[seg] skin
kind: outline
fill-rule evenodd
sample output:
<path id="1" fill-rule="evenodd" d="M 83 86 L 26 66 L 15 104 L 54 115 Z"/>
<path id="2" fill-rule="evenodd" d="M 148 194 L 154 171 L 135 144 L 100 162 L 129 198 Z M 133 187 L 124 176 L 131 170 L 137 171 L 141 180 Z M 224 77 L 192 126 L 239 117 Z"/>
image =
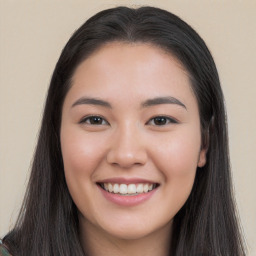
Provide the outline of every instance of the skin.
<path id="1" fill-rule="evenodd" d="M 199 115 L 197 102 L 191 88 L 188 74 L 180 63 L 170 54 L 154 46 L 141 43 L 133 44 L 114 42 L 102 47 L 79 65 L 73 76 L 72 86 L 65 99 L 63 107 L 61 129 L 61 146 L 63 157 L 66 180 L 71 195 L 78 209 L 80 226 L 81 242 L 90 256 L 99 255 L 153 255 L 163 256 L 168 254 L 171 235 L 172 219 L 185 203 L 192 189 L 197 167 L 202 167 L 206 160 L 206 150 L 201 148 L 201 136 Z M 128 178 L 139 178 L 146 179 L 159 184 L 154 194 L 147 200 L 136 206 L 121 206 L 106 199 L 96 182 L 106 179 L 119 177 Z M 175 103 L 156 104 L 148 106 L 142 106 L 145 101 L 157 97 L 173 97 L 185 106 Z M 81 97 L 101 99 L 107 102 L 112 107 L 82 102 Z M 95 115 L 102 117 L 96 124 L 86 117 Z M 156 122 L 155 116 L 164 116 L 163 123 Z"/>

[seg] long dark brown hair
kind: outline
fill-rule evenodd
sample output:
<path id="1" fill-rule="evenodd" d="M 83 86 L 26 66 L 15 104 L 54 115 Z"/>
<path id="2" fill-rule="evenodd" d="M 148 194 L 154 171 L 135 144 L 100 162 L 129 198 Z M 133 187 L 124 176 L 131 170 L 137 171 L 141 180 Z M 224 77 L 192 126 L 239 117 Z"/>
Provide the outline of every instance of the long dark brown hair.
<path id="1" fill-rule="evenodd" d="M 184 66 L 190 75 L 191 85 L 197 100 L 200 114 L 201 130 L 204 146 L 208 147 L 207 162 L 205 166 L 197 169 L 196 177 L 192 191 L 186 203 L 174 218 L 172 235 L 170 255 L 174 256 L 218 256 L 241 256 L 245 255 L 235 210 L 230 173 L 228 142 L 224 101 L 216 66 L 208 49 L 201 37 L 187 24 L 178 17 L 164 10 L 151 7 L 143 7 L 136 9 L 124 7 L 118 7 L 100 12 L 84 23 L 73 35 L 64 48 L 53 73 L 49 89 L 29 182 L 22 208 L 14 229 L 6 235 L 3 241 L 7 245 L 14 256 L 42 255 L 47 256 L 83 256 L 87 254 L 83 250 L 79 241 L 77 209 L 68 191 L 64 175 L 62 155 L 60 147 L 60 127 L 63 101 L 71 85 L 72 76 L 78 65 L 90 55 L 106 43 L 116 41 L 131 43 L 140 42 L 154 45 L 174 55 Z"/>

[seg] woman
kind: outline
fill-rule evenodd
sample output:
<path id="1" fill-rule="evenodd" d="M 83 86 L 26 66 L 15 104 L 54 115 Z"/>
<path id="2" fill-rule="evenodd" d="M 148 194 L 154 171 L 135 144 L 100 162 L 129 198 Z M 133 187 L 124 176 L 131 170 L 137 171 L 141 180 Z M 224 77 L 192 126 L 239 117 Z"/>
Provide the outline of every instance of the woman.
<path id="1" fill-rule="evenodd" d="M 120 7 L 100 12 L 91 18 L 75 32 L 63 50 L 52 77 L 27 192 L 16 226 L 3 240 L 4 247 L 13 255 L 142 255 L 245 255 L 236 217 L 232 193 L 229 163 L 225 109 L 217 71 L 211 55 L 204 42 L 192 28 L 176 16 L 166 11 L 150 7 L 135 9 Z"/>

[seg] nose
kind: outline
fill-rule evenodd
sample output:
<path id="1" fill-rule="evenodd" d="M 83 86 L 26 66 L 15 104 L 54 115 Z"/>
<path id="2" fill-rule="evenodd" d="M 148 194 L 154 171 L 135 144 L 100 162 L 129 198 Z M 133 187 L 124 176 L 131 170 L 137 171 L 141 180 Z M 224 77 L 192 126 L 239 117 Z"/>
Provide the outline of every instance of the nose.
<path id="1" fill-rule="evenodd" d="M 110 144 L 110 148 L 107 155 L 107 162 L 112 165 L 115 165 L 127 169 L 131 168 L 135 165 L 144 165 L 147 160 L 147 154 L 144 142 L 138 127 L 131 127 L 131 125 L 127 125 L 122 129 L 120 129 L 114 133 Z"/>

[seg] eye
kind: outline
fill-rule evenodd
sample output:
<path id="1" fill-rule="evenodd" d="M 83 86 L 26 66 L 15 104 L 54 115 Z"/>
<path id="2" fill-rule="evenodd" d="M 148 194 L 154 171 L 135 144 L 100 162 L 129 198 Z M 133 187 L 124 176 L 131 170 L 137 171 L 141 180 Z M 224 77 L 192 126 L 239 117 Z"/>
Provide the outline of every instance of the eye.
<path id="1" fill-rule="evenodd" d="M 178 122 L 174 119 L 170 117 L 164 116 L 157 116 L 153 118 L 148 121 L 147 124 L 148 125 L 162 126 L 170 124 L 170 123 L 177 124 Z"/>
<path id="2" fill-rule="evenodd" d="M 109 125 L 109 124 L 103 117 L 99 116 L 86 116 L 88 117 L 84 117 L 79 123 L 81 124 L 96 125 Z"/>

